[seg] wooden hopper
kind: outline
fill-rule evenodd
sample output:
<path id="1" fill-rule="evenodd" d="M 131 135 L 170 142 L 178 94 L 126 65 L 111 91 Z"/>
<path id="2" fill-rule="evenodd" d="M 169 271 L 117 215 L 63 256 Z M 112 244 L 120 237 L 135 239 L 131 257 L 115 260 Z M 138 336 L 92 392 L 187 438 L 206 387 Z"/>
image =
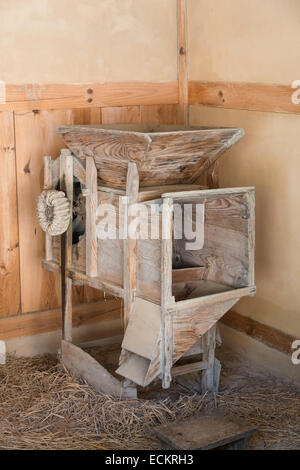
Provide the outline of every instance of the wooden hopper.
<path id="1" fill-rule="evenodd" d="M 132 125 L 102 126 L 67 126 L 56 129 L 74 155 L 84 162 L 88 155 L 94 159 L 98 177 L 98 185 L 122 189 L 126 188 L 128 162 L 135 162 L 138 171 L 140 188 L 164 185 L 192 184 L 220 157 L 223 152 L 239 140 L 244 134 L 243 129 L 229 128 L 184 128 L 177 126 L 152 126 Z"/>
<path id="2" fill-rule="evenodd" d="M 62 236 L 63 257 L 60 256 L 59 238 L 46 236 L 46 257 L 44 268 L 54 270 L 62 269 L 63 291 L 63 336 L 62 359 L 68 367 L 91 382 L 99 390 L 118 395 L 130 393 L 114 378 L 108 379 L 108 372 L 101 366 L 87 359 L 88 355 L 72 343 L 72 314 L 71 291 L 72 283 L 91 286 L 111 293 L 123 299 L 125 328 L 119 367 L 117 373 L 125 379 L 127 384 L 149 385 L 157 376 L 161 378 L 163 387 L 169 387 L 172 377 L 195 371 L 202 371 L 202 390 L 217 390 L 220 365 L 214 356 L 216 323 L 242 296 L 254 294 L 254 188 L 206 189 L 197 184 L 199 178 L 213 165 L 223 152 L 243 136 L 243 129 L 221 128 L 193 128 L 121 125 L 117 126 L 63 126 L 57 130 L 68 146 L 57 160 L 45 159 L 45 189 L 56 188 L 59 182 L 70 201 L 75 201 L 74 178 L 79 182 L 85 201 L 81 210 L 84 215 L 85 231 L 76 244 L 72 244 L 72 227 Z M 198 231 L 202 243 L 196 250 L 187 248 L 185 237 L 178 241 L 173 230 L 174 204 L 182 207 L 186 204 L 201 208 L 202 219 Z M 129 208 L 135 204 L 148 208 L 146 216 L 150 226 L 156 222 L 160 230 L 157 238 L 120 238 L 120 232 L 131 223 Z M 115 239 L 97 239 L 97 207 L 110 202 L 117 214 L 117 230 Z M 176 365 L 177 361 L 196 345 L 203 360 L 187 365 Z M 197 215 L 194 208 L 189 216 L 193 224 Z"/>

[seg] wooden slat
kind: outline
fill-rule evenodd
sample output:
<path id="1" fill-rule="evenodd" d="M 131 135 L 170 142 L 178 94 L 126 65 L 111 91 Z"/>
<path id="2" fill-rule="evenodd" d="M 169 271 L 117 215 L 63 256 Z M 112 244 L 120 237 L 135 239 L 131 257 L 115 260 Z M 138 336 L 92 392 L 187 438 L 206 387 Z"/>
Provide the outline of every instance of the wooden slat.
<path id="1" fill-rule="evenodd" d="M 300 106 L 292 102 L 292 95 L 295 90 L 289 86 L 283 85 L 275 85 L 248 83 L 222 82 L 211 82 L 189 81 L 189 104 L 196 104 L 209 105 L 224 108 L 274 112 L 293 113 L 300 114 Z"/>
<path id="2" fill-rule="evenodd" d="M 140 115 L 140 106 L 118 106 L 114 107 L 104 107 L 101 109 L 102 117 L 102 124 L 112 124 L 117 123 L 119 124 L 140 123 L 141 116 Z"/>
<path id="3" fill-rule="evenodd" d="M 187 15 L 186 11 L 187 9 L 186 0 L 177 0 L 178 31 L 178 75 L 179 97 L 180 118 L 182 123 L 188 126 L 188 76 L 187 53 Z"/>
<path id="4" fill-rule="evenodd" d="M 203 335 L 202 340 L 202 349 L 203 347 L 202 359 L 206 362 L 207 366 L 202 374 L 201 379 L 201 388 L 202 394 L 209 392 L 211 393 L 217 391 L 214 388 L 214 365 L 215 357 L 216 335 L 216 323 Z"/>
<path id="5" fill-rule="evenodd" d="M 5 102 L 0 102 L 0 111 L 12 110 L 19 111 L 26 111 L 52 109 L 91 108 L 109 106 L 126 106 L 160 104 L 173 104 L 178 103 L 178 81 L 170 82 L 129 82 L 119 83 L 63 84 L 46 84 L 42 85 L 36 84 L 19 85 L 7 84 L 5 87 Z"/>
<path id="6" fill-rule="evenodd" d="M 139 176 L 136 164 L 129 161 L 128 166 L 126 186 L 126 201 L 129 203 L 125 206 L 124 218 L 124 222 L 126 225 L 127 236 L 124 240 L 123 249 L 123 263 L 124 295 L 124 329 L 126 329 L 128 324 L 132 305 L 133 305 L 136 286 L 137 246 L 137 242 L 135 238 L 132 238 L 129 229 L 132 218 L 129 214 L 130 206 L 137 202 L 139 189 Z"/>
<path id="7" fill-rule="evenodd" d="M 61 289 L 62 321 L 62 337 L 67 341 L 72 341 L 72 282 L 66 275 L 66 270 L 72 266 L 72 223 L 70 218 L 69 226 L 66 232 L 62 234 L 61 239 Z M 60 189 L 64 192 L 70 203 L 70 207 L 73 208 L 73 160 L 71 152 L 67 149 L 62 149 L 60 157 Z"/>
<path id="8" fill-rule="evenodd" d="M 162 215 L 162 232 L 161 265 L 161 298 L 162 320 L 162 348 L 161 352 L 162 356 L 162 384 L 163 388 L 169 388 L 171 380 L 171 373 L 173 354 L 173 347 L 172 314 L 169 308 L 172 303 L 172 219 L 173 215 L 172 210 L 172 199 L 165 198 L 163 202 Z"/>
<path id="9" fill-rule="evenodd" d="M 69 342 L 63 340 L 61 344 L 61 351 L 62 355 L 61 359 L 63 363 L 72 373 L 86 381 L 98 392 L 122 398 L 130 396 L 128 391 L 122 387 L 122 383 L 112 375 L 99 363 L 91 356 L 80 348 Z"/>
<path id="10" fill-rule="evenodd" d="M 53 185 L 52 178 L 52 161 L 51 156 L 44 156 L 44 190 L 52 189 L 52 183 Z M 51 234 L 45 233 L 45 258 L 47 261 L 51 261 L 53 257 L 53 246 Z"/>
<path id="11" fill-rule="evenodd" d="M 205 361 L 198 361 L 200 362 L 196 362 L 179 366 L 176 366 L 172 368 L 172 377 L 175 377 L 191 373 L 198 372 L 207 368 L 207 362 Z"/>
<path id="12" fill-rule="evenodd" d="M 183 310 L 187 309 L 207 306 L 216 303 L 224 302 L 228 300 L 233 300 L 245 296 L 250 295 L 254 295 L 256 290 L 255 286 L 251 286 L 242 288 L 235 289 L 228 291 L 196 298 L 194 298 L 177 302 L 176 303 L 177 308 Z"/>
<path id="13" fill-rule="evenodd" d="M 279 351 L 288 354 L 292 353 L 291 346 L 294 340 L 299 339 L 281 331 L 240 314 L 232 310 L 231 310 L 225 314 L 221 321 L 228 326 L 244 333 L 249 336 L 257 340 L 262 342 L 268 346 Z"/>
<path id="14" fill-rule="evenodd" d="M 18 337 L 35 335 L 40 333 L 44 333 L 61 329 L 62 325 L 61 316 L 61 310 L 58 308 L 47 310 L 2 318 L 0 320 L 0 340 L 6 340 Z M 97 302 L 86 304 L 81 304 L 73 306 L 73 327 L 77 327 L 83 324 L 91 323 L 111 319 L 118 318 L 120 314 L 120 301 L 113 299 L 109 299 L 106 301 L 101 300 Z"/>
<path id="15" fill-rule="evenodd" d="M 18 313 L 20 309 L 19 249 L 17 208 L 16 187 L 16 173 L 15 150 L 14 126 L 13 113 L 0 113 L 0 160 L 1 164 L 0 179 L 0 317 Z"/>
<path id="16" fill-rule="evenodd" d="M 97 261 L 98 263 L 97 254 L 98 254 L 97 247 L 98 241 L 96 231 L 96 213 L 98 204 L 97 185 L 97 172 L 93 157 L 86 157 L 86 186 L 88 193 L 86 199 L 86 272 L 88 276 L 93 277 L 97 276 Z"/>

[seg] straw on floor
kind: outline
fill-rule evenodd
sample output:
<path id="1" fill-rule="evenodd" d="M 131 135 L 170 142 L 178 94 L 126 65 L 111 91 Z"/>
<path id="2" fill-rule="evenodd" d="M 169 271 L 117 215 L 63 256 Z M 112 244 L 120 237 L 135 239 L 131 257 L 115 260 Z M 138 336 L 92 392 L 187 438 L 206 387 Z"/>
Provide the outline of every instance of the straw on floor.
<path id="1" fill-rule="evenodd" d="M 52 357 L 41 357 L 28 359 L 9 357 L 6 365 L 0 367 L 0 449 L 156 449 L 156 442 L 151 433 L 153 426 L 177 418 L 184 418 L 199 412 L 205 407 L 222 406 L 225 412 L 243 417 L 256 426 L 260 432 L 251 447 L 278 448 L 300 448 L 300 399 L 298 391 L 272 377 L 259 374 L 249 376 L 249 371 L 225 370 L 224 375 L 229 385 L 222 386 L 222 392 L 216 395 L 213 400 L 196 394 L 190 394 L 175 386 L 170 392 L 160 393 L 151 392 L 147 399 L 122 401 L 97 393 L 85 383 L 75 378 Z"/>

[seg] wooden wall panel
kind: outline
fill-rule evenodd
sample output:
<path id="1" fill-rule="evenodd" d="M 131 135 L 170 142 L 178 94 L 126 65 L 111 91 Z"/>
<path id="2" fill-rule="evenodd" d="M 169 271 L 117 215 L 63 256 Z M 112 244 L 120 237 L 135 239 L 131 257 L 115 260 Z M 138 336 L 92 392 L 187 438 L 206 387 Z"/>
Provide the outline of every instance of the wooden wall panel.
<path id="1" fill-rule="evenodd" d="M 184 123 L 184 117 L 181 110 L 179 105 L 172 104 L 170 105 L 157 105 L 141 106 L 141 123 L 146 124 L 154 124 L 158 125 L 169 124 L 178 125 Z"/>
<path id="2" fill-rule="evenodd" d="M 19 269 L 19 251 L 18 228 L 16 188 L 15 148 L 13 113 L 11 112 L 0 113 L 0 317 L 18 313 L 20 310 L 20 292 Z"/>
<path id="3" fill-rule="evenodd" d="M 124 107 L 106 107 L 101 109 L 102 115 L 102 124 L 111 124 L 115 123 L 122 124 L 135 124 L 140 123 L 140 106 L 128 106 Z"/>
<path id="4" fill-rule="evenodd" d="M 102 124 L 112 124 L 116 123 L 121 124 L 153 124 L 157 125 L 172 124 L 174 125 L 183 124 L 183 118 L 179 104 L 162 104 L 158 105 L 115 107 L 108 107 L 102 108 Z"/>

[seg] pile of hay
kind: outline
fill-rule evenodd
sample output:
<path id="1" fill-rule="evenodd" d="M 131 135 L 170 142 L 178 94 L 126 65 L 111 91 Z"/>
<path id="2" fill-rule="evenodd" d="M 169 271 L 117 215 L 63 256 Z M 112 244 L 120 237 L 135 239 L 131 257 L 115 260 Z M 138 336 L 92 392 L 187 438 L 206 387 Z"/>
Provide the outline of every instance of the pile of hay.
<path id="1" fill-rule="evenodd" d="M 9 357 L 6 366 L 0 366 L 0 449 L 154 449 L 158 446 L 150 430 L 155 426 L 178 418 L 182 419 L 201 411 L 201 408 L 220 407 L 231 416 L 239 416 L 258 428 L 259 433 L 251 442 L 251 448 L 280 449 L 300 449 L 300 397 L 299 390 L 273 377 L 236 365 L 230 368 L 226 364 L 223 369 L 221 391 L 211 399 L 195 394 L 190 394 L 184 389 L 177 385 L 166 391 L 152 389 L 143 393 L 144 399 L 137 400 L 119 400 L 97 393 L 85 383 L 75 378 L 57 362 L 56 358 L 44 356 L 30 359 Z"/>
<path id="2" fill-rule="evenodd" d="M 6 365 L 0 367 L 0 449 L 152 449 L 156 449 L 156 442 L 151 433 L 152 426 L 180 417 L 186 417 L 200 410 L 204 401 L 201 396 L 176 394 L 176 398 L 171 394 L 169 398 L 162 400 L 119 400 L 97 393 L 86 384 L 75 378 L 51 357 L 42 357 L 29 359 L 9 357 Z"/>

